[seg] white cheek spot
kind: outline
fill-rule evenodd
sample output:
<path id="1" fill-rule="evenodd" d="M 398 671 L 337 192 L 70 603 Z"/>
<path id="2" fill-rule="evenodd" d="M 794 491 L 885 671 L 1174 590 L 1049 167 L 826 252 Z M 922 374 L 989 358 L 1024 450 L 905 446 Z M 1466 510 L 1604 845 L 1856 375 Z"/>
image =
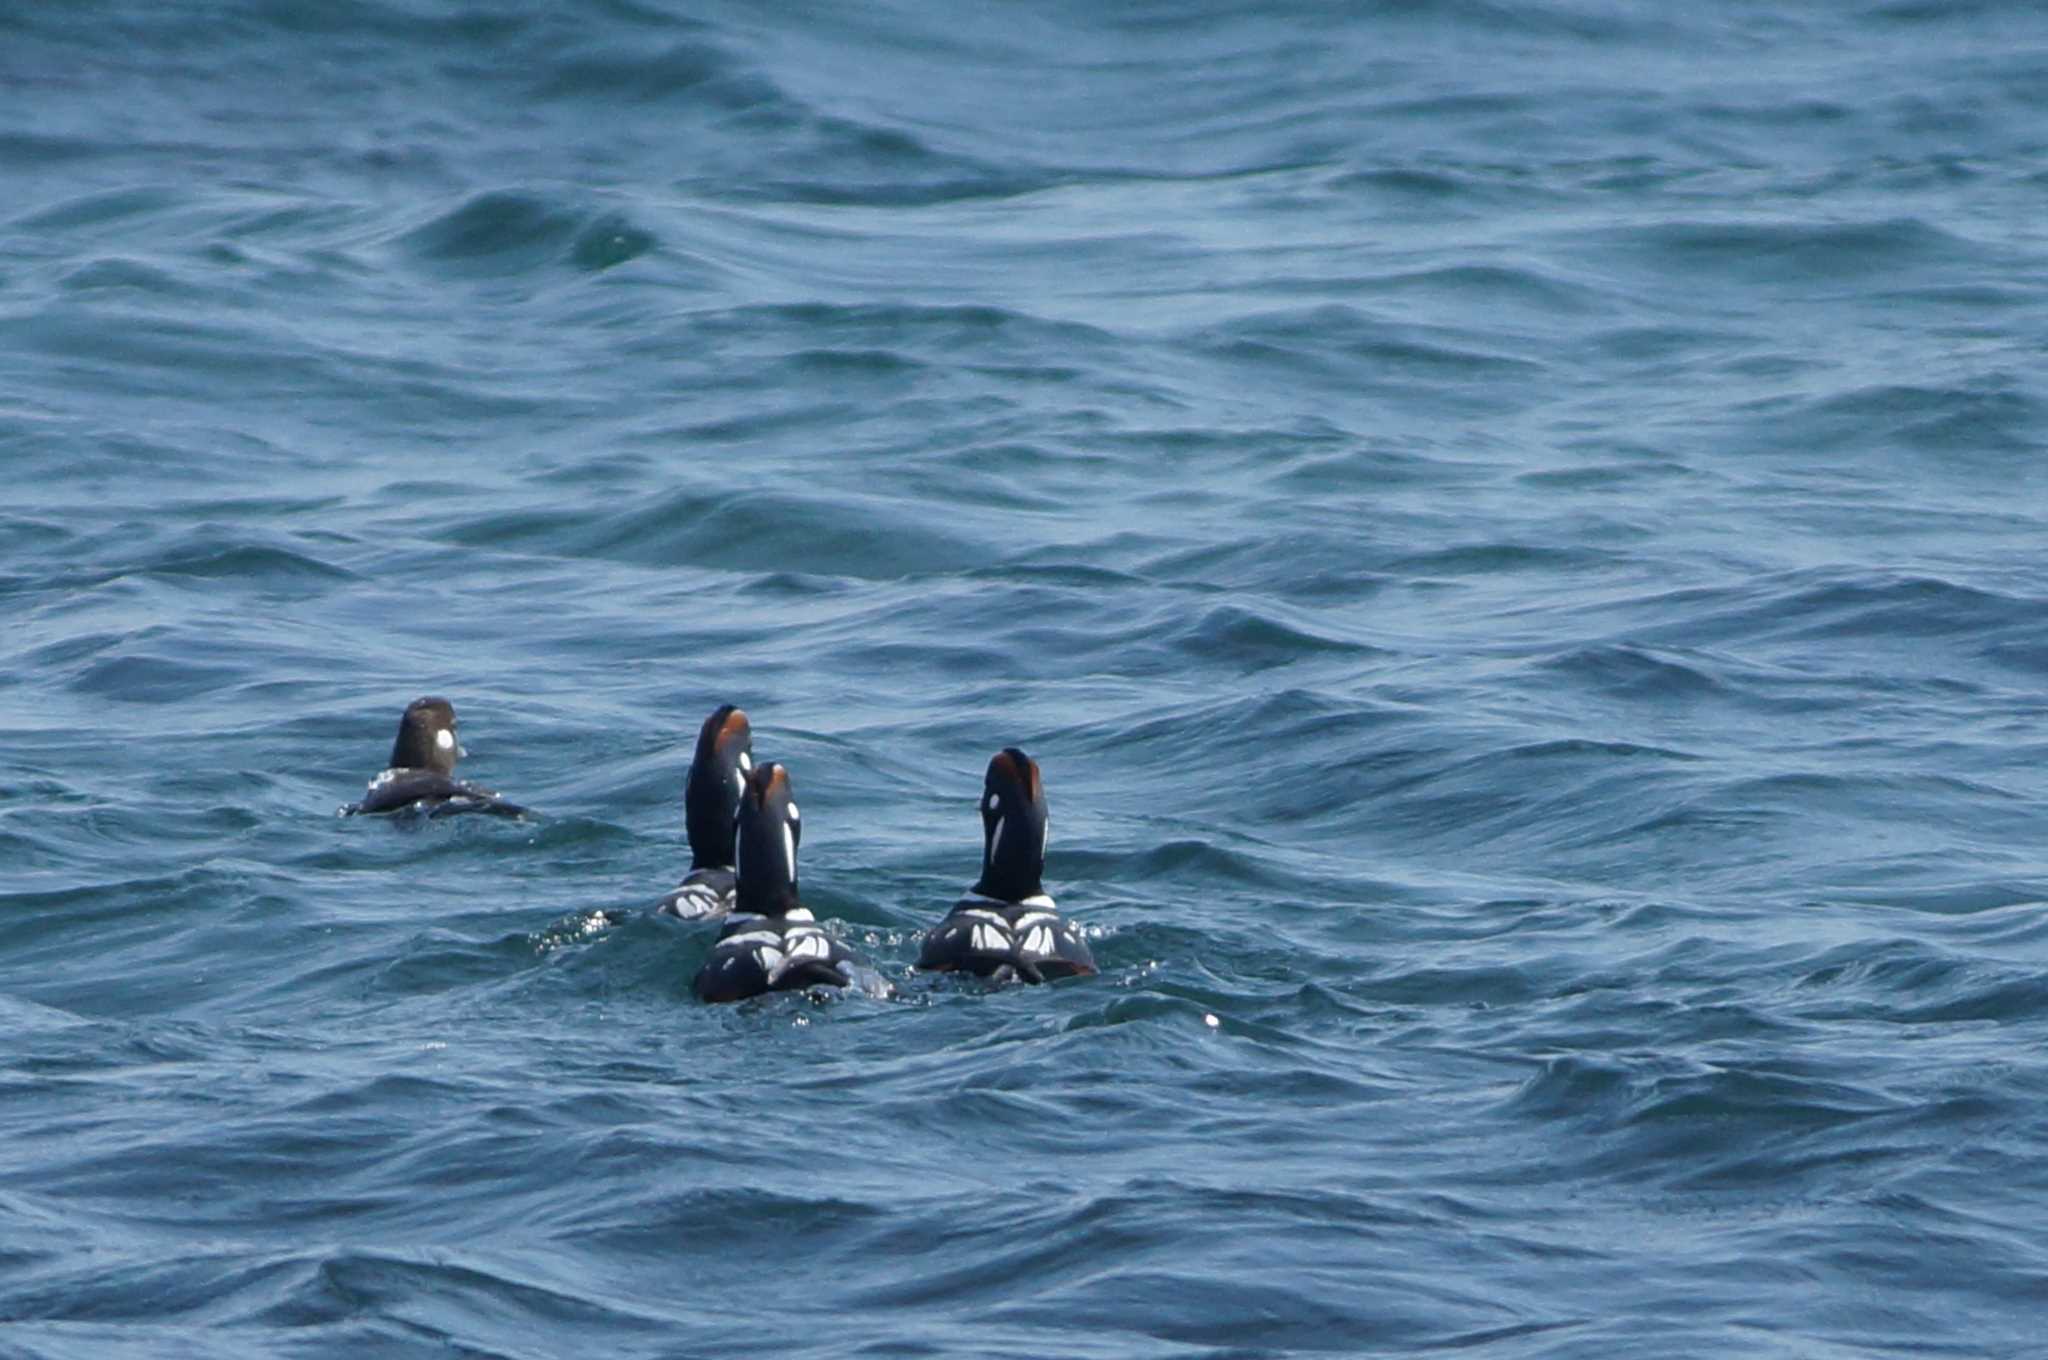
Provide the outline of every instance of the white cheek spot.
<path id="1" fill-rule="evenodd" d="M 799 809 L 793 802 L 788 805 L 788 819 L 792 822 L 797 822 L 799 819 Z"/>
<path id="2" fill-rule="evenodd" d="M 445 751 L 452 750 L 456 744 L 454 734 L 445 728 L 436 732 L 435 743 L 438 749 Z"/>
<path id="3" fill-rule="evenodd" d="M 997 810 L 1001 805 L 999 796 L 991 792 L 988 797 L 986 803 L 986 810 L 991 812 Z"/>
<path id="4" fill-rule="evenodd" d="M 738 765 L 741 772 L 751 772 L 753 765 L 750 753 L 746 751 L 741 751 L 738 757 Z"/>

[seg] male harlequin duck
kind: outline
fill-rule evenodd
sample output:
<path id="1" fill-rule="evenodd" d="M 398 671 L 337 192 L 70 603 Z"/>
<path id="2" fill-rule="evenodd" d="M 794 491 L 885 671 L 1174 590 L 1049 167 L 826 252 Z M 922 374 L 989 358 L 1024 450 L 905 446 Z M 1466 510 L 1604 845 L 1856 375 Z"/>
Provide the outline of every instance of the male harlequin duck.
<path id="1" fill-rule="evenodd" d="M 1098 970 L 1079 928 L 1060 916 L 1041 884 L 1049 817 L 1038 765 L 1021 750 L 1007 747 L 990 760 L 980 807 L 984 828 L 984 853 L 981 877 L 944 919 L 925 935 L 917 967 L 934 971 L 963 971 L 1000 980 L 1016 977 L 1034 983 L 1056 978 L 1095 974 Z"/>
<path id="2" fill-rule="evenodd" d="M 685 792 L 686 829 L 692 853 L 690 872 L 657 906 L 656 913 L 694 920 L 722 916 L 733 909 L 736 878 L 732 868 L 736 829 L 735 814 L 753 766 L 750 727 L 745 712 L 728 703 L 715 710 L 702 724 Z"/>
<path id="3" fill-rule="evenodd" d="M 734 868 L 737 880 L 734 913 L 692 983 L 694 993 L 705 1002 L 730 1002 L 776 990 L 858 986 L 885 996 L 890 989 L 877 972 L 821 926 L 798 899 L 796 853 L 802 829 L 785 769 L 773 763 L 756 767 L 748 777 L 738 810 Z"/>
<path id="4" fill-rule="evenodd" d="M 362 800 L 342 807 L 341 815 L 380 814 L 413 809 L 431 817 L 474 811 L 514 817 L 525 816 L 528 810 L 483 787 L 453 778 L 456 761 L 464 753 L 456 740 L 457 720 L 451 703 L 442 697 L 423 697 L 410 703 L 402 716 L 389 767 L 371 779 Z"/>

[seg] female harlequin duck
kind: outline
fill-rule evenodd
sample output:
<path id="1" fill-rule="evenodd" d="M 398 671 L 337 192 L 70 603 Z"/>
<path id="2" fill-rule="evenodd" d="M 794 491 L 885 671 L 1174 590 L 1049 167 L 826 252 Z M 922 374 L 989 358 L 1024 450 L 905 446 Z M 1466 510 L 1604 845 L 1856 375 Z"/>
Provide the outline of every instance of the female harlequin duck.
<path id="1" fill-rule="evenodd" d="M 1097 968 L 1080 930 L 1058 914 L 1053 899 L 1044 893 L 1041 881 L 1049 818 L 1038 765 L 1021 750 L 1008 747 L 991 758 L 980 808 L 984 827 L 984 853 L 981 877 L 947 916 L 925 935 L 917 967 L 935 971 L 963 971 L 1004 981 L 1013 976 L 1034 983 L 1054 978 L 1096 974 Z"/>
<path id="2" fill-rule="evenodd" d="M 877 972 L 821 926 L 798 899 L 796 853 L 801 832 L 799 814 L 784 767 L 773 763 L 756 767 L 747 778 L 737 814 L 734 866 L 736 881 L 734 913 L 692 983 L 694 993 L 705 1002 L 730 1002 L 772 991 L 801 989 L 819 985 L 837 987 L 858 986 L 885 996 L 890 989 Z"/>
<path id="3" fill-rule="evenodd" d="M 686 829 L 692 853 L 691 868 L 681 883 L 661 900 L 655 912 L 692 920 L 723 916 L 733 909 L 736 878 L 732 866 L 736 832 L 735 814 L 753 766 L 750 727 L 745 712 L 728 703 L 715 710 L 702 724 L 685 792 Z"/>
<path id="4" fill-rule="evenodd" d="M 465 754 L 457 741 L 457 719 L 449 700 L 432 696 L 414 700 L 403 713 L 388 768 L 372 778 L 362 799 L 340 809 L 342 815 L 379 814 L 410 810 L 434 817 L 472 811 L 512 817 L 526 816 L 527 810 L 478 785 L 455 779 L 452 774 L 458 757 Z"/>

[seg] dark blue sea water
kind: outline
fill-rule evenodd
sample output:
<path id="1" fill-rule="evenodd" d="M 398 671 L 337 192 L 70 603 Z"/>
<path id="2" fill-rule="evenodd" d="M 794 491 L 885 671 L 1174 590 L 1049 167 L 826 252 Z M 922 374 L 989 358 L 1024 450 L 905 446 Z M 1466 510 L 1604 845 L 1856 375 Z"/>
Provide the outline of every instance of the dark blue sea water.
<path id="1" fill-rule="evenodd" d="M 1012 4 L 113 0 L 0 9 L 0 1353 L 9 1357 L 620 1356 L 1999 1356 L 2048 1354 L 2048 26 L 2036 7 L 1955 0 Z M 685 867 L 680 798 L 697 722 L 737 701 L 802 799 L 806 898 L 903 987 L 902 999 L 699 1006 L 687 989 L 710 933 L 647 914 Z M 1049 887 L 1092 932 L 1100 978 L 990 991 L 914 978 L 915 941 L 977 869 L 981 768 L 1007 743 L 1039 758 L 1053 805 Z M 475 778 L 541 810 L 537 822 L 339 820 L 421 693 L 456 701 Z"/>

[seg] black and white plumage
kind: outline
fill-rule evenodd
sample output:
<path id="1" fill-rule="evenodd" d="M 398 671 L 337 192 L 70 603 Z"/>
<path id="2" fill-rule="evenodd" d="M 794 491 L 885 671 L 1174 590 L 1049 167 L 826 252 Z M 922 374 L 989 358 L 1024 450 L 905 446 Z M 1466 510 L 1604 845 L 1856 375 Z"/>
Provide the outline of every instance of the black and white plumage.
<path id="1" fill-rule="evenodd" d="M 856 954 L 816 922 L 810 910 L 799 906 L 778 917 L 733 912 L 712 952 L 692 982 L 693 992 L 703 1001 L 719 1004 L 776 991 L 805 989 L 813 986 L 848 987 L 874 972 Z"/>
<path id="2" fill-rule="evenodd" d="M 721 917 L 733 909 L 736 880 L 732 867 L 736 829 L 736 812 L 753 766 L 750 726 L 745 712 L 728 703 L 715 710 L 702 724 L 685 790 L 685 823 L 692 854 L 690 873 L 656 905 L 656 913 L 694 920 Z"/>
<path id="3" fill-rule="evenodd" d="M 676 917 L 685 920 L 709 920 L 725 916 L 732 911 L 736 878 L 729 868 L 704 868 L 691 870 L 680 884 L 663 897 L 655 908 L 656 914 Z"/>
<path id="4" fill-rule="evenodd" d="M 985 830 L 982 875 L 948 915 L 924 937 L 917 967 L 932 971 L 960 971 L 998 979 L 1018 978 L 1033 984 L 1055 978 L 1095 974 L 1098 970 L 1080 929 L 1061 916 L 1042 886 L 1043 863 L 1050 818 L 1037 764 L 1018 748 L 1005 748 L 990 760 L 980 807 Z"/>
<path id="5" fill-rule="evenodd" d="M 481 812 L 510 817 L 523 817 L 528 811 L 484 787 L 453 777 L 456 760 L 465 753 L 457 740 L 457 721 L 452 704 L 444 698 L 429 696 L 415 700 L 404 710 L 388 768 L 371 779 L 361 800 L 341 808 L 342 815 L 381 814 L 415 810 L 433 818 L 463 812 Z"/>
<path id="6" fill-rule="evenodd" d="M 691 985 L 699 999 L 714 1003 L 734 1001 L 772 991 L 859 985 L 886 993 L 887 985 L 860 957 L 819 924 L 798 898 L 797 851 L 802 823 L 785 769 L 776 763 L 756 767 L 747 779 L 736 817 L 735 862 L 735 910 Z"/>

